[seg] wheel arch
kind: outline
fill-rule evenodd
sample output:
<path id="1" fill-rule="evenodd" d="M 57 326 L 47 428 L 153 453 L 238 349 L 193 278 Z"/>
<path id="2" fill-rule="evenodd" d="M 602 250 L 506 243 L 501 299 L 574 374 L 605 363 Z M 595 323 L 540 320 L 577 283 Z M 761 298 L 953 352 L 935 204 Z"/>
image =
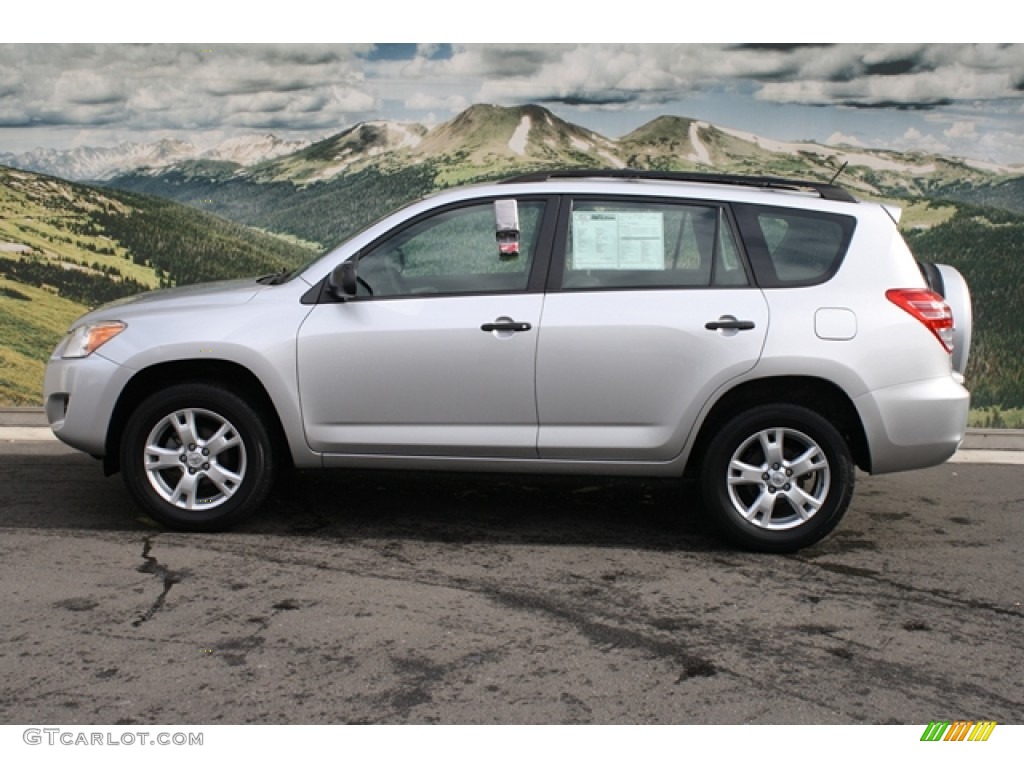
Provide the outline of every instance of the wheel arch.
<path id="1" fill-rule="evenodd" d="M 820 378 L 803 376 L 786 376 L 754 380 L 741 383 L 720 397 L 703 421 L 687 461 L 687 474 L 699 473 L 703 456 L 711 439 L 726 421 L 751 407 L 771 403 L 795 405 L 813 410 L 833 424 L 847 442 L 856 465 L 869 473 L 871 465 L 870 451 L 864 428 L 857 410 L 849 396 L 837 384 Z"/>
<path id="2" fill-rule="evenodd" d="M 105 474 L 109 476 L 120 471 L 120 446 L 125 427 L 130 416 L 146 397 L 163 388 L 189 382 L 206 383 L 222 386 L 244 397 L 264 418 L 280 462 L 287 466 L 292 465 L 292 458 L 281 420 L 273 401 L 258 377 L 242 365 L 226 360 L 205 359 L 201 360 L 179 360 L 155 364 L 136 373 L 121 392 L 111 418 L 106 437 L 103 464 Z"/>

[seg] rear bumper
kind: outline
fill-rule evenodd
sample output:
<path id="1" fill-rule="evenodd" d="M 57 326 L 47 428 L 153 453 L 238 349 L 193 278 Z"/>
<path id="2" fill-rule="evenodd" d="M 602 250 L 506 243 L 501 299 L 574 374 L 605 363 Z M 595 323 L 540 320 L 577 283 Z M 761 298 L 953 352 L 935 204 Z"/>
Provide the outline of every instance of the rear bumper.
<path id="1" fill-rule="evenodd" d="M 857 399 L 855 405 L 860 413 L 870 450 L 872 475 L 930 467 L 944 463 L 955 453 L 965 436 L 970 400 L 969 392 L 951 376 L 940 379 L 915 382 L 873 391 Z"/>

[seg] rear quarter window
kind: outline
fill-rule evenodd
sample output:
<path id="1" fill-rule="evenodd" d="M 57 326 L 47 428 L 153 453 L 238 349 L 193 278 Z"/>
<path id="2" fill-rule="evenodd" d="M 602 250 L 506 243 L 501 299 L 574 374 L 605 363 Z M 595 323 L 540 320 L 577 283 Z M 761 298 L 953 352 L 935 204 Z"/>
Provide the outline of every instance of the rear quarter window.
<path id="1" fill-rule="evenodd" d="M 855 217 L 830 213 L 750 205 L 738 205 L 733 208 L 758 282 L 763 287 L 809 286 L 825 282 L 835 274 L 846 254 L 856 223 Z"/>

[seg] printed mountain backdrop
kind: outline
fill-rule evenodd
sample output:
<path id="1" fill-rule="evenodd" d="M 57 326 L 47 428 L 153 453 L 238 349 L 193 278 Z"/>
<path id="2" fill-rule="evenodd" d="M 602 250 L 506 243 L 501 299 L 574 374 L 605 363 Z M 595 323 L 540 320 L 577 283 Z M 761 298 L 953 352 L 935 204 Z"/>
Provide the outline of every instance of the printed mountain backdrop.
<path id="1" fill-rule="evenodd" d="M 138 291 L 219 278 L 263 274 L 302 263 L 400 205 L 439 188 L 533 170 L 553 168 L 636 168 L 801 177 L 836 181 L 861 198 L 891 201 L 905 208 L 901 227 L 918 259 L 953 264 L 967 276 L 974 296 L 975 337 L 968 377 L 976 406 L 1024 406 L 1024 324 L 1020 323 L 1024 299 L 1024 168 L 978 163 L 947 156 L 772 140 L 690 118 L 662 116 L 615 140 L 565 121 L 541 106 L 501 107 L 478 105 L 437 126 L 381 121 L 361 123 L 317 143 L 287 142 L 265 135 L 233 140 L 203 153 L 183 140 L 107 148 L 0 154 L 0 404 L 39 404 L 44 362 L 70 322 L 89 307 Z"/>

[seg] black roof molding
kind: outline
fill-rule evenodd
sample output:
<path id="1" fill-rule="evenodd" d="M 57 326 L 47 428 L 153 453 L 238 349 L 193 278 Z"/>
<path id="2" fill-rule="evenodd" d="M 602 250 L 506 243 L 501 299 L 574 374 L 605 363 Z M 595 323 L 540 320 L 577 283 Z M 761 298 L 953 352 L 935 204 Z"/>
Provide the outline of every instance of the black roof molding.
<path id="1" fill-rule="evenodd" d="M 814 191 L 826 200 L 857 203 L 856 199 L 846 190 L 833 184 L 806 180 L 788 179 L 779 177 L 639 170 L 629 169 L 570 169 L 562 170 L 537 171 L 500 180 L 500 184 L 539 182 L 555 179 L 605 178 L 668 181 L 720 184 L 795 191 L 806 190 Z"/>

